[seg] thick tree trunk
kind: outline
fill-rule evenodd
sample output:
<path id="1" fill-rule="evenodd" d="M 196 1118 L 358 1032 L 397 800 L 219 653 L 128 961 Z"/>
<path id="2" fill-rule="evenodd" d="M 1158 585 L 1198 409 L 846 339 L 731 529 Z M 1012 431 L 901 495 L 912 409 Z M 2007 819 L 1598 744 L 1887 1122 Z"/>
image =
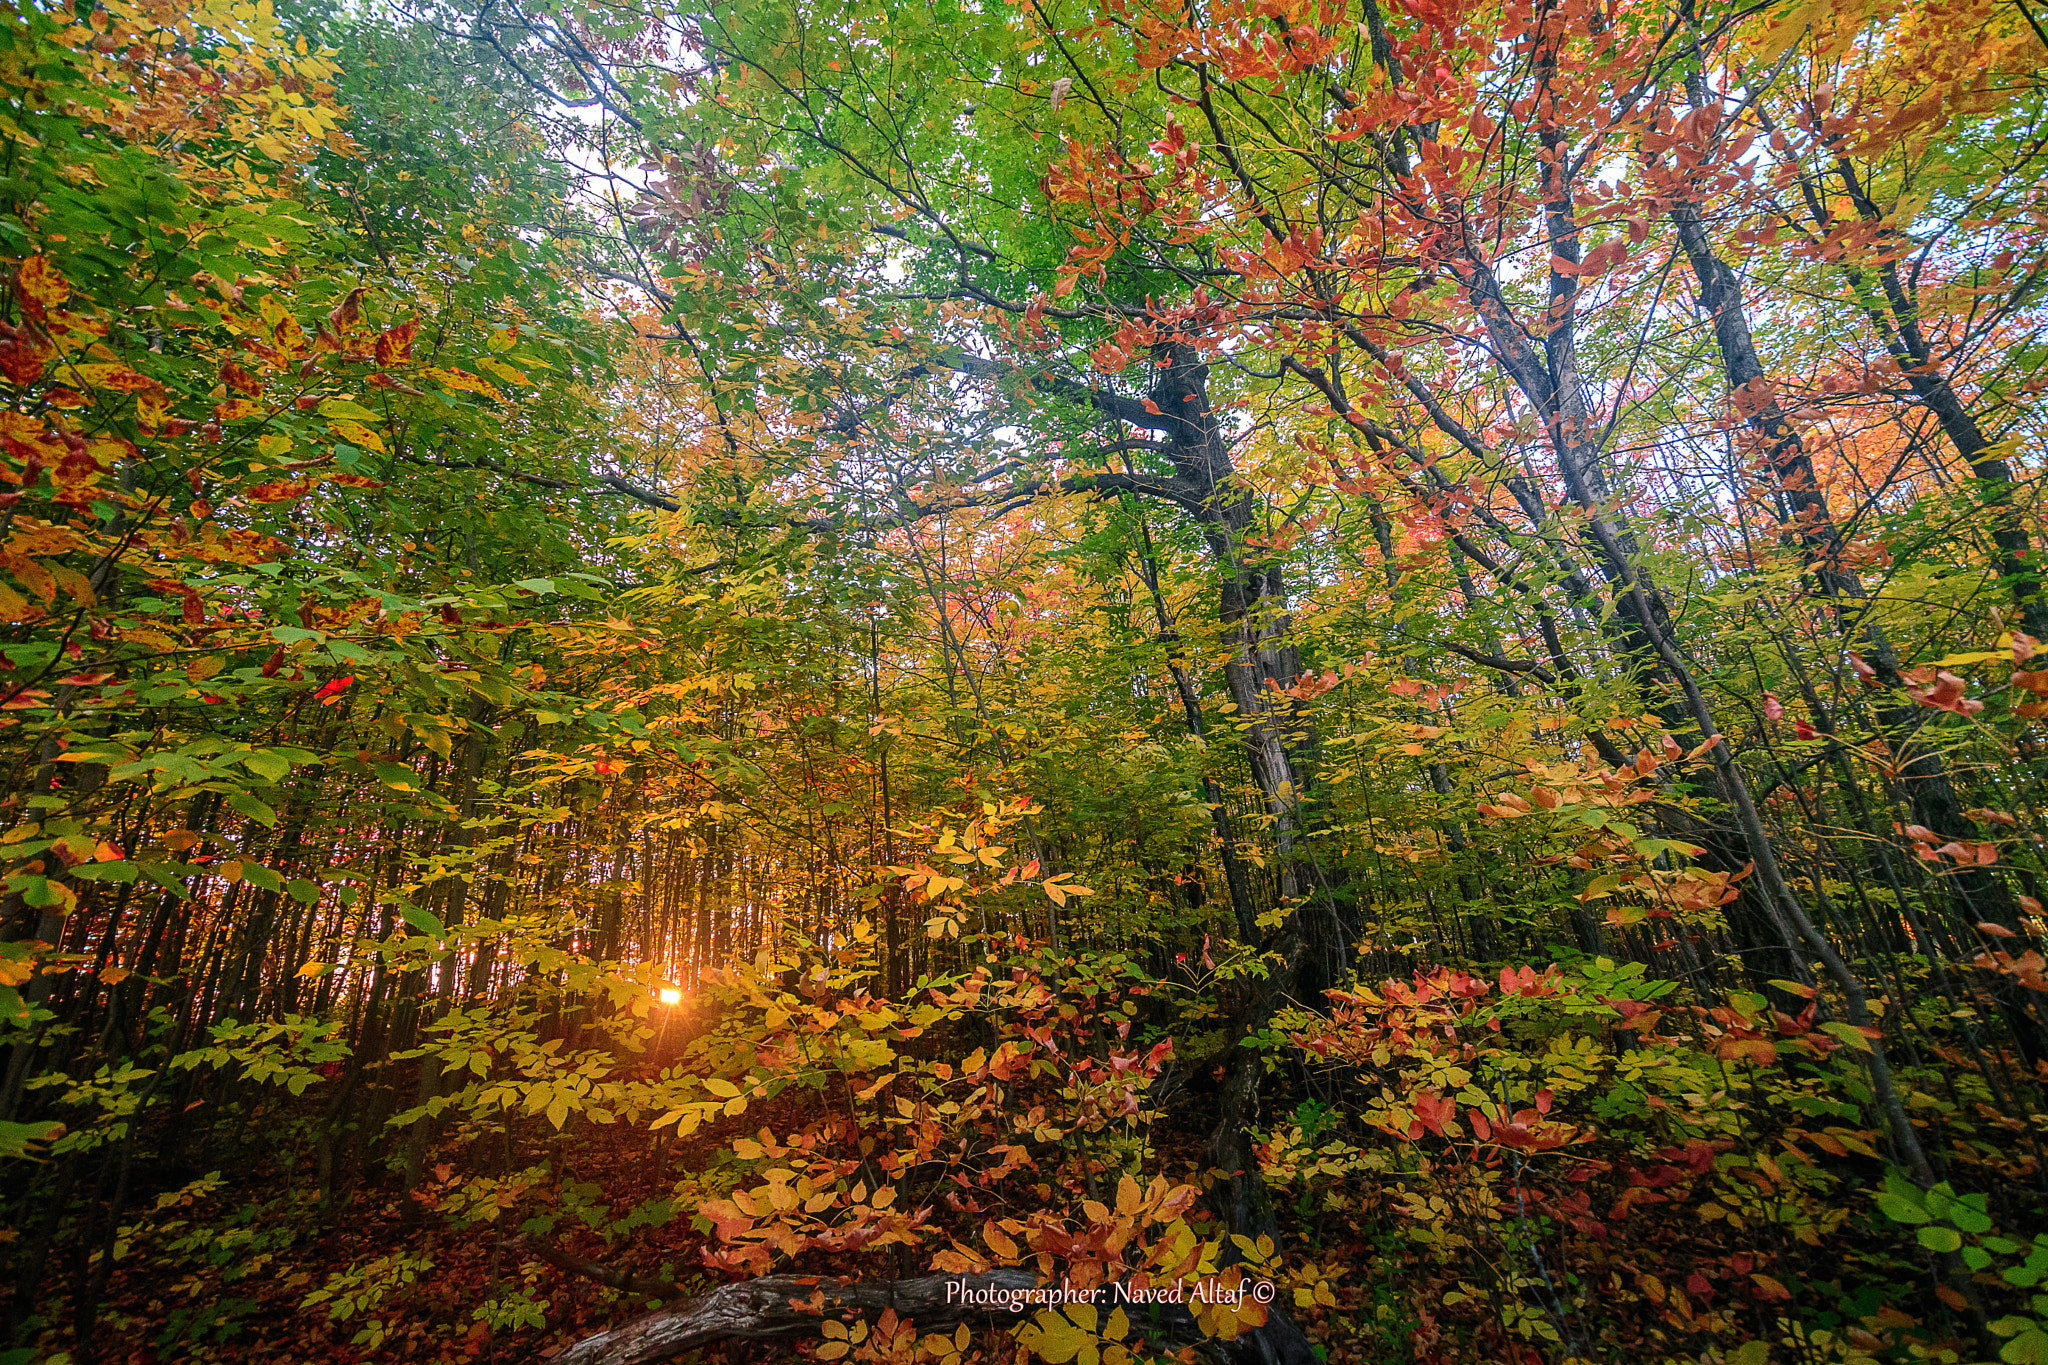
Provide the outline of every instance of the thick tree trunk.
<path id="1" fill-rule="evenodd" d="M 1270 820 L 1280 899 L 1303 921 L 1302 958 L 1293 964 L 1289 992 L 1305 1004 L 1321 1004 L 1322 992 L 1340 982 L 1348 965 L 1347 934 L 1320 874 L 1313 850 L 1302 843 L 1316 739 L 1314 723 L 1287 693 L 1299 680 L 1302 660 L 1291 636 L 1284 581 L 1278 561 L 1249 544 L 1258 512 L 1252 496 L 1234 485 L 1232 457 L 1208 395 L 1208 369 L 1192 345 L 1172 341 L 1155 348 L 1156 381 L 1148 397 L 1167 417 L 1167 454 L 1182 482 L 1196 492 L 1203 510 L 1202 531 L 1221 580 L 1219 619 L 1235 651 L 1225 666 L 1226 683 L 1243 724 L 1246 754 Z"/>
<path id="2" fill-rule="evenodd" d="M 1219 1116 L 1206 1147 L 1205 1162 L 1224 1174 L 1209 1199 L 1234 1235 L 1278 1238 L 1278 1229 L 1248 1132 L 1257 1112 L 1265 1058 L 1241 1040 L 1264 1029 L 1276 1009 L 1290 1001 L 1320 1006 L 1323 992 L 1339 983 L 1348 965 L 1347 936 L 1310 849 L 1300 846 L 1315 727 L 1286 692 L 1298 683 L 1300 654 L 1290 639 L 1284 584 L 1278 564 L 1247 545 L 1256 510 L 1250 495 L 1232 485 L 1233 465 L 1208 395 L 1208 369 L 1191 345 L 1172 341 L 1155 349 L 1156 379 L 1149 400 L 1170 417 L 1167 453 L 1182 481 L 1198 491 L 1204 511 L 1203 532 L 1222 581 L 1219 620 L 1236 647 L 1225 667 L 1226 682 L 1243 724 L 1246 753 L 1270 820 L 1281 903 L 1290 909 L 1271 948 L 1277 960 L 1255 985 L 1231 1025 L 1238 1042 L 1226 1060 Z M 1316 1359 L 1300 1329 L 1276 1305 L 1267 1323 L 1253 1334 L 1262 1359 L 1301 1365 Z"/>

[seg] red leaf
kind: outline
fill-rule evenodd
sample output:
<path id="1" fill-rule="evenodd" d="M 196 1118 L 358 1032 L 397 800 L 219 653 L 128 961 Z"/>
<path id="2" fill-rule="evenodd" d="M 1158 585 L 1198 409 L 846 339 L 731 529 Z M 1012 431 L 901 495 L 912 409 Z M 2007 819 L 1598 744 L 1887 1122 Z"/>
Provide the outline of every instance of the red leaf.
<path id="1" fill-rule="evenodd" d="M 252 398 L 261 396 L 262 385 L 259 379 L 243 367 L 232 361 L 226 361 L 220 366 L 220 374 L 224 383 L 234 390 Z"/>
<path id="2" fill-rule="evenodd" d="M 382 367 L 410 359 L 412 343 L 418 331 L 419 324 L 416 318 L 388 330 L 378 336 L 374 344 L 374 352 L 377 363 Z"/>
<path id="3" fill-rule="evenodd" d="M 1908 689 L 1908 695 L 1921 705 L 1966 716 L 1982 711 L 1984 702 L 1966 699 L 1964 695 L 1967 685 L 1963 679 L 1952 673 L 1944 670 L 1937 673 L 1932 684 L 1924 688 Z"/>

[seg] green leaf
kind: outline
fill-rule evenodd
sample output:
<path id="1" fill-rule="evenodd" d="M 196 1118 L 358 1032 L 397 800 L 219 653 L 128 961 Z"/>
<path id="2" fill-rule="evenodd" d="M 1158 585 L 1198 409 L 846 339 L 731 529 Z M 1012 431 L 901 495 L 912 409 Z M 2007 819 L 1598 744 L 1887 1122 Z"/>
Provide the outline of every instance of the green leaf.
<path id="1" fill-rule="evenodd" d="M 408 902 L 401 902 L 399 912 L 406 923 L 424 934 L 436 937 L 445 936 L 446 928 L 439 919 L 425 909 Z"/>
<path id="2" fill-rule="evenodd" d="M 135 881 L 142 872 L 133 862 L 120 861 L 115 862 L 84 864 L 72 869 L 72 876 L 85 880 L 127 883 Z"/>
<path id="3" fill-rule="evenodd" d="M 1872 1052 L 1872 1041 L 1854 1026 L 1840 1021 L 1830 1021 L 1820 1025 L 1820 1029 L 1852 1049 L 1867 1053 Z"/>
<path id="4" fill-rule="evenodd" d="M 283 891 L 283 880 L 275 871 L 255 863 L 245 861 L 241 864 L 243 879 L 268 892 L 276 893 Z"/>
<path id="5" fill-rule="evenodd" d="M 2000 1360 L 2010 1365 L 2048 1365 L 2048 1333 L 2037 1326 L 2032 1326 L 2008 1342 L 2000 1352 Z"/>
<path id="6" fill-rule="evenodd" d="M 247 791 L 236 791 L 228 795 L 228 804 L 238 812 L 267 826 L 274 826 L 279 818 L 275 809 Z"/>
<path id="7" fill-rule="evenodd" d="M 322 415 L 332 418 L 350 418 L 370 422 L 381 422 L 384 416 L 345 398 L 333 397 L 321 401 L 318 405 L 318 410 Z"/>
<path id="8" fill-rule="evenodd" d="M 1923 1224 L 1931 1221 L 1931 1216 L 1924 1209 L 1894 1193 L 1887 1191 L 1876 1194 L 1876 1200 L 1881 1211 L 1893 1222 L 1904 1224 Z"/>
<path id="9" fill-rule="evenodd" d="M 62 1135 L 65 1130 L 63 1123 L 47 1122 L 25 1123 L 0 1122 L 0 1159 L 24 1159 L 33 1157 L 35 1145 L 51 1141 Z"/>
<path id="10" fill-rule="evenodd" d="M 1994 1221 L 1985 1213 L 1965 1203 L 1960 1202 L 1951 1206 L 1947 1214 L 1949 1220 L 1964 1232 L 1979 1235 L 1989 1232 Z"/>
<path id="11" fill-rule="evenodd" d="M 1954 1229 L 1945 1225 L 1932 1225 L 1919 1228 L 1916 1235 L 1921 1246 L 1938 1253 L 1956 1252 L 1962 1245 L 1962 1239 Z"/>
<path id="12" fill-rule="evenodd" d="M 241 760 L 242 766 L 258 776 L 274 784 L 289 775 L 291 768 L 290 761 L 275 753 L 266 751 L 244 755 Z"/>

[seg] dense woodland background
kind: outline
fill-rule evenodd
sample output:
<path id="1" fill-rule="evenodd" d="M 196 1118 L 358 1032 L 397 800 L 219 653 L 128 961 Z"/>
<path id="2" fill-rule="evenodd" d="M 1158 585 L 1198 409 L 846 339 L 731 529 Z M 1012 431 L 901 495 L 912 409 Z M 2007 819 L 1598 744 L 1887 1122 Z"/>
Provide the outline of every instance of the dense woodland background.
<path id="1" fill-rule="evenodd" d="M 0 24 L 0 861 L 0 1361 L 875 1360 L 1787 1363 L 2048 1360 L 2048 965 L 2042 960 L 2048 613 L 2040 574 L 2048 306 L 2048 14 L 2029 0 L 753 0 L 678 10 L 537 0 L 331 8 L 315 0 L 31 0 Z M 1274 1303 L 976 1313 L 933 1299 L 936 1274 L 983 1286 L 1277 1282 Z"/>

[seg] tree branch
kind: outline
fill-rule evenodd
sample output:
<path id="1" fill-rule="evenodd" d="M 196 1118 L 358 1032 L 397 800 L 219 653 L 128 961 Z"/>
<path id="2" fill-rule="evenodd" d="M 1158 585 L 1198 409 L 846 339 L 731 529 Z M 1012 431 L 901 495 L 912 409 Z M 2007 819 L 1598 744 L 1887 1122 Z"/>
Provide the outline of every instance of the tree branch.
<path id="1" fill-rule="evenodd" d="M 478 471 L 491 472 L 516 481 L 560 492 L 586 491 L 590 485 L 584 481 L 557 479 L 516 469 L 497 461 L 482 457 L 461 461 L 436 460 L 415 456 L 402 456 L 411 464 L 454 471 Z M 644 505 L 671 512 L 681 511 L 681 503 L 662 494 L 639 486 L 619 476 L 602 474 L 595 476 L 595 482 L 614 492 L 622 494 Z"/>
<path id="2" fill-rule="evenodd" d="M 1141 402 L 1059 376 L 1039 372 L 1028 373 L 1008 364 L 970 355 L 962 355 L 954 359 L 935 362 L 972 376 L 1018 375 L 1034 391 L 1055 393 L 1083 406 L 1092 407 L 1131 425 L 1152 430 L 1170 432 L 1176 429 L 1176 420 L 1167 414 L 1150 410 Z"/>
<path id="3" fill-rule="evenodd" d="M 497 1244 L 500 1250 L 533 1257 L 570 1273 L 607 1286 L 660 1301 L 678 1298 L 683 1293 L 673 1282 L 634 1276 L 576 1256 L 522 1234 Z"/>

